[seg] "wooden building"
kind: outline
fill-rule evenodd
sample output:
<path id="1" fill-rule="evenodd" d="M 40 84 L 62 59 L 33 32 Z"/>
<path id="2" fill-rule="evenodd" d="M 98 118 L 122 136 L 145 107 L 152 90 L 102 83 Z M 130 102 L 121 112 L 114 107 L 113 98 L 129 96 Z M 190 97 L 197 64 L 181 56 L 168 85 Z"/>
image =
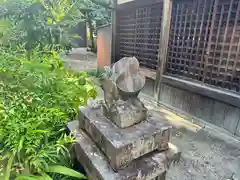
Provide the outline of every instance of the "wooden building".
<path id="1" fill-rule="evenodd" d="M 240 27 L 240 0 L 119 0 L 115 2 L 116 9 L 113 13 L 112 30 L 112 43 L 111 57 L 112 63 L 126 56 L 135 56 L 139 60 L 144 73 L 148 78 L 148 86 L 153 91 L 148 91 L 159 103 L 194 119 L 213 124 L 217 128 L 222 128 L 234 135 L 240 136 Z"/>

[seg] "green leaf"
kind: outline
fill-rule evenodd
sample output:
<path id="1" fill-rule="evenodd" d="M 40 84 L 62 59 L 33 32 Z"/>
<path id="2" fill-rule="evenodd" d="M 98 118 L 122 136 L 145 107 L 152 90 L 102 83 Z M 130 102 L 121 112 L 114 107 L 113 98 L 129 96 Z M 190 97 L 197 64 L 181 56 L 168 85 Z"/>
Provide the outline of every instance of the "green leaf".
<path id="1" fill-rule="evenodd" d="M 1 156 L 0 160 L 2 161 L 6 159 L 9 159 L 10 158 L 12 154 L 10 153 L 6 153 L 2 156 Z M 2 153 L 5 151 L 1 150 L 1 154 Z"/>
<path id="2" fill-rule="evenodd" d="M 20 140 L 18 148 L 18 152 L 20 152 L 22 150 L 24 139 L 25 141 L 25 136 L 22 136 Z"/>
<path id="3" fill-rule="evenodd" d="M 44 180 L 42 176 L 19 176 L 14 180 Z"/>
<path id="4" fill-rule="evenodd" d="M 42 180 L 53 180 L 49 175 L 43 172 L 40 172 L 40 173 L 42 176 Z"/>
<path id="5" fill-rule="evenodd" d="M 5 180 L 9 180 L 10 178 L 11 170 L 15 155 L 14 156 L 13 152 L 9 159 L 7 165 L 5 172 L 4 179 Z"/>
<path id="6" fill-rule="evenodd" d="M 56 166 L 49 166 L 46 171 L 47 172 L 56 173 L 68 176 L 73 177 L 84 179 L 87 179 L 86 176 L 85 176 L 82 174 L 72 169 L 68 168 L 64 166 L 54 165 Z"/>
<path id="7" fill-rule="evenodd" d="M 48 133 L 50 131 L 48 130 L 34 130 L 31 132 L 36 133 Z"/>
<path id="8" fill-rule="evenodd" d="M 19 163 L 20 161 L 21 156 L 20 158 L 21 155 L 21 151 L 23 147 L 24 139 L 25 141 L 25 136 L 22 136 L 19 143 L 17 153 Z"/>

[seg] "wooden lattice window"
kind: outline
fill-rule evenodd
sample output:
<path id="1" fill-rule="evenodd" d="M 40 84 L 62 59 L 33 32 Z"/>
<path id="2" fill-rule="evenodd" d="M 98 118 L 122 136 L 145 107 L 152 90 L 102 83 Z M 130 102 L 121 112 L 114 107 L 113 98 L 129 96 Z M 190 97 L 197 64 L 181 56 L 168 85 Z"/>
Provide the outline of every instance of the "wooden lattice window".
<path id="1" fill-rule="evenodd" d="M 240 90 L 240 53 L 239 55 L 240 47 L 240 0 L 197 0 L 193 1 L 187 0 L 175 0 L 173 4 L 170 36 L 169 45 L 167 67 L 167 73 L 172 75 L 190 78 L 215 86 L 228 89 L 239 92 Z"/>
<path id="2" fill-rule="evenodd" d="M 208 54 L 206 63 L 206 67 L 204 72 L 205 78 L 206 83 L 239 92 L 240 90 L 240 37 L 240 0 L 220 0 L 216 3 L 216 7 L 214 11 L 214 16 L 213 18 L 214 22 L 212 25 L 212 31 L 211 36 L 209 41 Z"/>
<path id="3" fill-rule="evenodd" d="M 173 4 L 170 33 L 169 47 L 168 51 L 167 72 L 170 74 L 178 75 L 188 77 L 194 79 L 201 80 L 203 79 L 204 59 L 206 53 L 208 36 L 209 36 L 213 5 L 213 0 L 202 0 L 186 1 L 176 0 Z"/>
<path id="4" fill-rule="evenodd" d="M 131 9 L 127 9 L 122 14 L 118 16 L 119 20 L 118 29 L 119 27 L 118 32 L 119 46 L 120 56 L 124 56 L 129 57 L 134 56 L 135 46 L 135 35 L 136 17 L 136 12 Z M 119 15 L 122 12 L 118 12 Z"/>
<path id="5" fill-rule="evenodd" d="M 141 1 L 136 1 L 135 7 L 129 7 L 125 9 L 119 9 L 117 12 L 118 23 L 117 30 L 119 45 L 118 52 L 119 50 L 119 58 L 125 57 L 134 56 L 140 61 L 140 65 L 154 70 L 157 68 L 158 60 L 159 43 L 160 35 L 161 24 L 162 10 L 163 2 L 154 0 L 151 4 L 141 6 Z"/>

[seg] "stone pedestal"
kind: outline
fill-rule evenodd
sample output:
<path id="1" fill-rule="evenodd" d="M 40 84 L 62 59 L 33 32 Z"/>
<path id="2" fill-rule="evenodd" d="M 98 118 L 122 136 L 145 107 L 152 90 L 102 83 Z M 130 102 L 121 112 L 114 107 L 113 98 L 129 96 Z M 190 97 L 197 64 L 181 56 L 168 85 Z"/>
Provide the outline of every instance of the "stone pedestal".
<path id="1" fill-rule="evenodd" d="M 165 123 L 167 122 L 163 117 L 159 118 L 149 117 L 145 120 L 133 126 L 125 128 L 120 128 L 102 114 L 101 110 L 96 108 L 82 107 L 80 110 L 80 117 L 79 121 L 74 121 L 68 124 L 68 129 L 73 133 L 77 140 L 75 147 L 75 151 L 77 159 L 84 167 L 88 174 L 88 178 L 92 180 L 164 180 L 167 170 L 173 162 L 180 160 L 180 153 L 176 147 L 169 143 L 171 127 Z"/>
<path id="2" fill-rule="evenodd" d="M 85 130 L 90 137 L 98 146 L 105 154 L 110 163 L 111 167 L 115 170 L 118 170 L 125 167 L 127 165 L 133 160 L 138 158 L 146 154 L 155 150 L 164 150 L 168 149 L 168 144 L 170 136 L 170 126 L 164 123 L 163 120 L 152 117 L 145 120 L 133 126 L 126 128 L 118 128 L 114 123 L 109 120 L 103 115 L 99 109 L 95 109 L 87 107 L 80 108 L 80 127 Z"/>
<path id="3" fill-rule="evenodd" d="M 111 121 L 112 121 L 120 128 L 126 128 L 134 125 L 139 123 L 147 118 L 147 110 L 144 105 L 138 98 L 133 98 L 135 99 L 130 99 L 126 101 L 120 100 L 116 101 L 116 102 L 115 106 L 113 106 L 109 113 L 110 118 L 111 116 Z"/>
<path id="4" fill-rule="evenodd" d="M 175 161 L 171 158 L 175 156 L 180 153 L 176 149 L 172 148 L 165 151 L 157 151 L 150 153 L 135 160 L 130 163 L 127 167 L 116 172 L 110 166 L 106 157 L 103 153 L 84 131 L 77 128 L 78 124 L 78 121 L 74 121 L 68 124 L 68 128 L 73 134 L 76 138 L 77 142 L 75 145 L 76 158 L 84 167 L 88 175 L 88 179 L 93 180 L 164 180 L 168 166 L 168 164 Z"/>

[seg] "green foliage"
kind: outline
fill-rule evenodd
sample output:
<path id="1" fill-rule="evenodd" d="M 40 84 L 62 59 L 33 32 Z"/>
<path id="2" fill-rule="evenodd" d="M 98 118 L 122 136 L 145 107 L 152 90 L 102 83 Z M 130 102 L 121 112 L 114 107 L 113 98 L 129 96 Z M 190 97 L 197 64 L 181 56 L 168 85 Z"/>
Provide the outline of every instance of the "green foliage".
<path id="1" fill-rule="evenodd" d="M 48 45 L 51 50 L 58 51 L 64 49 L 68 50 L 73 42 L 72 40 L 79 36 L 71 33 L 73 28 L 77 26 L 78 23 L 83 21 L 87 18 L 91 18 L 91 22 L 100 21 L 104 24 L 110 21 L 110 11 L 109 9 L 111 2 L 100 0 L 30 0 L 2 0 L 0 3 L 0 44 L 2 45 L 11 47 L 17 49 L 19 45 L 24 45 L 26 49 L 29 53 L 38 46 L 42 49 L 44 46 Z M 88 15 L 86 18 L 86 11 Z"/>
<path id="2" fill-rule="evenodd" d="M 84 179 L 86 179 L 86 177 L 79 173 L 73 170 L 63 166 L 49 166 L 46 171 L 46 172 L 57 173 L 73 177 Z"/>
<path id="3" fill-rule="evenodd" d="M 2 0 L 0 3 L 0 45 L 13 48 L 17 50 L 19 46 L 23 46 L 27 50 L 29 58 L 30 58 L 32 52 L 37 46 L 42 52 L 46 44 L 50 50 L 59 51 L 65 50 L 68 52 L 74 44 L 76 38 L 81 39 L 79 35 L 72 33 L 74 28 L 81 22 L 87 20 L 91 34 L 96 33 L 96 26 L 109 23 L 111 20 L 111 6 L 112 2 L 107 0 Z M 93 38 L 91 36 L 92 41 L 93 43 Z"/>
<path id="4" fill-rule="evenodd" d="M 3 50 L 0 55 L 0 141 L 0 154 L 2 158 L 6 162 L 4 179 L 11 179 L 20 175 L 25 176 L 33 177 L 40 174 L 45 178 L 53 174 L 45 172 L 52 172 L 56 173 L 58 170 L 60 174 L 69 175 L 75 177 L 79 177 L 77 173 L 69 170 L 67 174 L 65 167 L 50 165 L 61 165 L 71 167 L 72 165 L 69 151 L 70 145 L 76 141 L 71 135 L 65 135 L 65 128 L 67 123 L 76 117 L 79 105 L 84 105 L 89 97 L 96 97 L 96 90 L 91 81 L 87 77 L 86 73 L 74 73 L 68 70 L 64 69 L 61 61 L 56 55 L 56 53 L 45 55 L 40 52 L 33 51 L 30 61 L 24 53 L 10 53 Z"/>
<path id="5" fill-rule="evenodd" d="M 111 22 L 111 7 L 112 3 L 111 1 L 101 0 L 91 0 L 93 1 L 89 1 L 89 5 L 91 8 L 91 10 L 88 15 L 91 20 L 96 22 L 96 26 L 103 25 L 107 24 Z"/>
<path id="6" fill-rule="evenodd" d="M 65 135 L 65 128 L 67 123 L 75 118 L 77 114 L 79 105 L 84 105 L 90 97 L 96 98 L 96 90 L 91 80 L 88 78 L 87 73 L 75 73 L 65 69 L 62 62 L 57 55 L 61 51 L 70 49 L 72 41 L 77 35 L 71 34 L 71 30 L 80 22 L 90 18 L 91 25 L 100 18 L 104 21 L 110 19 L 108 6 L 112 6 L 109 1 L 95 0 L 0 0 L 0 135 L 0 179 L 2 172 L 4 180 L 13 179 L 45 179 L 64 179 L 68 176 L 85 179 L 84 176 L 70 169 L 72 165 L 70 154 L 71 145 L 76 140 L 70 135 Z M 3 171 L 1 166 L 4 165 Z"/>
<path id="7" fill-rule="evenodd" d="M 49 166 L 46 170 L 46 172 L 53 173 L 57 173 L 72 177 L 83 179 L 88 179 L 85 176 L 80 173 L 73 170 L 64 166 L 59 166 L 60 165 L 56 166 Z M 19 176 L 15 179 L 18 180 L 52 180 L 54 179 L 50 177 L 50 176 L 43 172 L 40 172 L 41 176 Z"/>
<path id="8" fill-rule="evenodd" d="M 47 45 L 53 50 L 60 50 L 66 48 L 71 42 L 75 35 L 70 33 L 72 28 L 76 26 L 79 22 L 84 20 L 84 17 L 80 10 L 75 6 L 75 2 L 71 0 L 10 0 L 6 1 L 0 1 L 0 15 L 1 19 L 0 24 L 0 40 L 2 45 L 7 46 L 13 47 L 17 49 L 18 45 L 24 45 L 27 51 L 31 51 L 38 46 L 42 48 Z"/>

